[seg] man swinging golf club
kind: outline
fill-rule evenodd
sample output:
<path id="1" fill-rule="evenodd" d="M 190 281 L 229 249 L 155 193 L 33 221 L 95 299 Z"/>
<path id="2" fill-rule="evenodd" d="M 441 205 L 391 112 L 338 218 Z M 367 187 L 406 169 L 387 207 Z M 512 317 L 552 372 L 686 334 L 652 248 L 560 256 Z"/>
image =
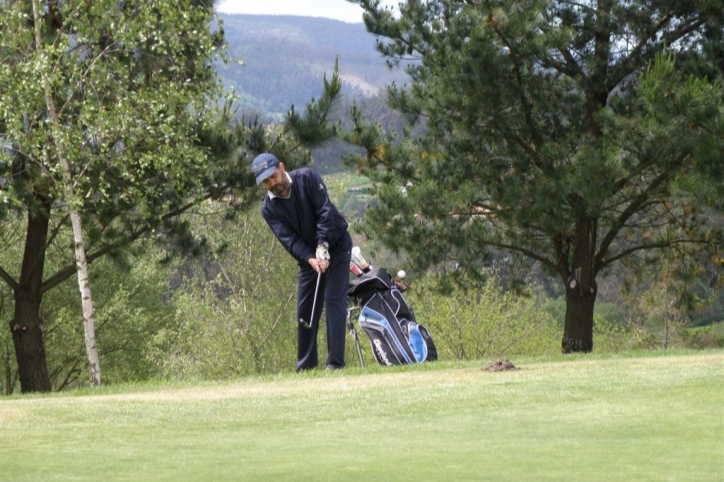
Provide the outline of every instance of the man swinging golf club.
<path id="1" fill-rule="evenodd" d="M 323 180 L 317 173 L 307 167 L 287 172 L 283 164 L 271 153 L 262 153 L 252 161 L 252 170 L 256 178 L 257 185 L 262 184 L 267 192 L 261 207 L 261 213 L 275 236 L 283 246 L 297 261 L 299 266 L 298 283 L 297 318 L 299 322 L 297 334 L 297 371 L 313 369 L 318 365 L 317 337 L 322 308 L 326 305 L 327 353 L 326 369 L 336 369 L 344 367 L 348 274 L 352 244 L 347 222 L 330 200 Z"/>

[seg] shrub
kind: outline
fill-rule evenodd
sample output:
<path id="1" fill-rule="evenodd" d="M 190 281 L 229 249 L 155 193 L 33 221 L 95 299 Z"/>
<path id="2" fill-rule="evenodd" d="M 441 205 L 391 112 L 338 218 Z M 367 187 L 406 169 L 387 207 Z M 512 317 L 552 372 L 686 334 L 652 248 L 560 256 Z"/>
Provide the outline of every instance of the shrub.
<path id="1" fill-rule="evenodd" d="M 594 345 L 594 351 L 599 352 L 621 352 L 631 349 L 635 341 L 629 328 L 626 324 L 613 319 L 598 315 L 594 315 L 593 335 Z"/>
<path id="2" fill-rule="evenodd" d="M 685 331 L 683 335 L 684 342 L 687 347 L 698 349 L 711 348 L 720 348 L 724 347 L 724 322 L 719 323 L 699 328 L 693 328 Z"/>
<path id="3" fill-rule="evenodd" d="M 560 351 L 560 330 L 550 314 L 541 309 L 541 299 L 535 296 L 525 297 L 503 291 L 494 278 L 489 280 L 478 290 L 466 290 L 460 287 L 452 287 L 449 292 L 441 293 L 441 277 L 434 275 L 427 275 L 417 281 L 408 295 L 408 300 L 415 312 L 418 321 L 428 328 L 435 342 L 441 357 L 457 359 L 476 359 L 524 354 L 531 355 L 556 353 Z"/>
<path id="4" fill-rule="evenodd" d="M 156 332 L 169 325 L 173 311 L 163 300 L 168 287 L 169 267 L 158 263 L 164 254 L 148 240 L 139 242 L 134 253 L 128 253 L 121 264 L 109 257 L 100 258 L 89 266 L 96 327 L 96 338 L 103 384 L 150 379 L 158 375 L 157 366 L 148 358 L 149 344 Z M 45 327 L 45 341 L 48 367 L 53 390 L 61 390 L 86 385 L 88 369 L 80 295 L 75 275 L 44 295 L 41 314 Z M 17 369 L 12 338 L 8 329 L 0 330 L 0 354 L 2 358 L 1 375 L 2 393 L 11 394 L 16 387 Z M 12 294 L 5 285 L 0 285 L 0 317 L 12 320 L 13 312 Z"/>
<path id="5" fill-rule="evenodd" d="M 175 281 L 178 288 L 173 298 L 175 309 L 175 325 L 159 332 L 154 338 L 152 356 L 166 378 L 190 378 L 217 379 L 254 373 L 272 373 L 287 369 L 293 369 L 296 358 L 296 325 L 297 265 L 273 236 L 256 209 L 242 214 L 232 220 L 207 214 L 224 207 L 210 204 L 199 208 L 198 215 L 204 222 L 195 224 L 194 228 L 214 245 L 224 245 L 228 249 L 193 260 L 186 260 L 183 278 Z"/>

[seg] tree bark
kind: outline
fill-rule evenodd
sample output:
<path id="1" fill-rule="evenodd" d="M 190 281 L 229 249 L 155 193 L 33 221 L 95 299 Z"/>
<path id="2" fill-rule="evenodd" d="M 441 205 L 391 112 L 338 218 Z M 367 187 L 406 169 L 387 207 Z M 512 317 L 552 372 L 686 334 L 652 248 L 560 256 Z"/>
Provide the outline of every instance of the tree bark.
<path id="1" fill-rule="evenodd" d="M 40 392 L 47 392 L 51 390 L 51 385 L 47 365 L 44 341 L 44 328 L 40 314 L 42 295 L 41 289 L 49 221 L 47 202 L 38 212 L 29 211 L 27 237 L 19 281 L 14 291 L 15 304 L 14 317 L 9 323 L 15 349 L 21 393 Z"/>
<path id="2" fill-rule="evenodd" d="M 73 228 L 75 252 L 78 280 L 81 297 L 84 322 L 84 328 L 86 352 L 89 365 L 89 381 L 91 386 L 101 386 L 101 372 L 98 352 L 96 344 L 95 327 L 95 318 L 92 300 L 87 261 L 80 217 L 77 212 L 72 211 L 70 216 Z M 67 173 L 67 163 L 63 163 Z"/>
<path id="3" fill-rule="evenodd" d="M 563 353 L 583 352 L 588 354 L 593 348 L 593 319 L 595 302 L 597 294 L 595 259 L 597 223 L 597 218 L 581 215 L 576 222 L 576 234 L 573 240 L 573 250 L 571 260 L 571 266 L 566 281 L 566 309 L 562 348 Z"/>
<path id="4" fill-rule="evenodd" d="M 562 342 L 562 352 L 566 354 L 579 352 L 584 353 L 590 353 L 593 349 L 593 317 L 596 294 L 582 293 L 577 289 L 566 289 L 566 307 L 564 332 Z"/>

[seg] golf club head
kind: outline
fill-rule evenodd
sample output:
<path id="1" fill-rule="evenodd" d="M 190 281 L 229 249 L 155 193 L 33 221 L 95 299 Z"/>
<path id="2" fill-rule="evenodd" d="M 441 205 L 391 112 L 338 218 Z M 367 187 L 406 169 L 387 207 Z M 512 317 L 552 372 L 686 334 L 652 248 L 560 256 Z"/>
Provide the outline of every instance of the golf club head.
<path id="1" fill-rule="evenodd" d="M 301 326 L 307 329 L 309 329 L 311 328 L 311 324 L 303 319 L 301 317 L 298 321 Z"/>

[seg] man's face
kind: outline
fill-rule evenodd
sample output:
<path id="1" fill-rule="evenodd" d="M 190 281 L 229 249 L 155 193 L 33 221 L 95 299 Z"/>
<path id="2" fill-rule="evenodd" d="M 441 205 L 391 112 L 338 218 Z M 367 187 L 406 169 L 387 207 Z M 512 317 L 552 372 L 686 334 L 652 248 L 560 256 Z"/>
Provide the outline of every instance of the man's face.
<path id="1" fill-rule="evenodd" d="M 289 182 L 285 173 L 284 167 L 282 163 L 275 169 L 273 174 L 262 182 L 262 184 L 267 191 L 269 191 L 276 196 L 283 197 L 287 197 L 288 195 Z"/>

